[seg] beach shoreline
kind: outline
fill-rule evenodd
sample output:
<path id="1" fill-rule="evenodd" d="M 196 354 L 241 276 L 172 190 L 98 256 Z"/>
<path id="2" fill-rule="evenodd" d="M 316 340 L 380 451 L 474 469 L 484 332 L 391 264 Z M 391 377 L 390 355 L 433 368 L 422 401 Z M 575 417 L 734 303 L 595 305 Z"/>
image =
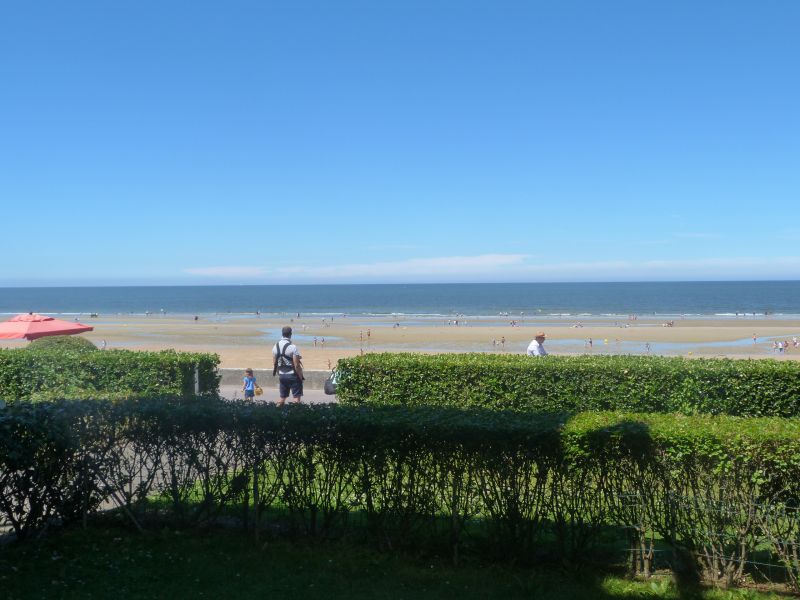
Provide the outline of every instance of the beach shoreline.
<path id="1" fill-rule="evenodd" d="M 108 349 L 169 350 L 218 353 L 223 368 L 269 368 L 272 362 L 271 351 L 283 325 L 292 326 L 307 369 L 325 369 L 334 366 L 339 359 L 368 352 L 474 352 L 522 354 L 536 331 L 543 330 L 548 335 L 546 347 L 551 354 L 650 354 L 670 356 L 800 360 L 800 349 L 792 346 L 784 353 L 774 352 L 773 341 L 800 338 L 800 318 L 776 316 L 664 318 L 658 317 L 547 316 L 454 317 L 407 315 L 371 316 L 303 315 L 276 315 L 230 314 L 196 315 L 176 315 L 168 314 L 79 316 L 78 321 L 94 327 L 94 331 L 83 335 L 99 346 L 104 340 Z M 3 340 L 1 347 L 24 347 L 27 342 Z"/>

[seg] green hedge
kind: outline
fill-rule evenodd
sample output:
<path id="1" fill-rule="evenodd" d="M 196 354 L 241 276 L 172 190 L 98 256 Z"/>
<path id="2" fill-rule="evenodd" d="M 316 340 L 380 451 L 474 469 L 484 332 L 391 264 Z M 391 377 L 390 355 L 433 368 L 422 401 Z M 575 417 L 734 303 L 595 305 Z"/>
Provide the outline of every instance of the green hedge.
<path id="1" fill-rule="evenodd" d="M 72 352 L 93 352 L 99 349 L 87 338 L 76 335 L 59 335 L 57 336 L 48 336 L 39 338 L 32 341 L 24 348 L 28 351 L 49 351 Z"/>
<path id="2" fill-rule="evenodd" d="M 792 361 L 758 360 L 694 359 L 625 356 L 557 357 L 536 358 L 479 354 L 448 354 L 432 355 L 383 353 L 339 360 L 340 375 L 337 394 L 340 401 L 347 404 L 428 405 L 574 412 L 600 410 L 620 410 L 642 412 L 677 412 L 687 414 L 723 414 L 745 416 L 800 416 L 800 363 Z"/>
<path id="3" fill-rule="evenodd" d="M 186 397 L 194 395 L 194 369 L 199 366 L 201 394 L 217 394 L 219 385 L 218 356 L 213 354 L 181 353 L 173 351 L 145 352 L 121 350 L 86 352 L 57 349 L 35 350 L 0 350 L 0 398 L 8 402 L 19 400 L 53 400 L 59 398 L 122 398 L 145 395 L 178 395 Z"/>
<path id="4" fill-rule="evenodd" d="M 364 536 L 385 547 L 452 552 L 453 558 L 469 554 L 524 561 L 555 559 L 575 563 L 599 559 L 604 538 L 619 552 L 621 538 L 628 540 L 634 571 L 647 574 L 654 566 L 649 549 L 657 535 L 673 552 L 657 566 L 694 569 L 715 582 L 736 583 L 758 548 L 769 547 L 776 558 L 761 555 L 758 560 L 781 560 L 796 585 L 800 568 L 791 558 L 800 540 L 797 511 L 800 476 L 800 423 L 798 419 L 655 415 L 628 413 L 543 414 L 437 408 L 314 406 L 287 407 L 202 400 L 151 399 L 122 402 L 80 401 L 45 403 L 18 402 L 0 411 L 0 518 L 9 521 L 20 538 L 37 532 L 55 517 L 74 522 L 111 499 L 124 507 L 126 517 L 142 523 L 150 514 L 180 527 L 202 526 L 237 518 L 256 535 L 282 531 L 314 538 Z M 153 512 L 153 496 L 161 498 Z"/>

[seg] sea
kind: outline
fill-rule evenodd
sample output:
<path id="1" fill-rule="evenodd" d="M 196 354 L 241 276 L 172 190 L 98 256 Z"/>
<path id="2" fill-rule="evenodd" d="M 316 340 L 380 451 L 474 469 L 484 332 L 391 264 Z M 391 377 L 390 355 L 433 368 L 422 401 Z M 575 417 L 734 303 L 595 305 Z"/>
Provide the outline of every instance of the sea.
<path id="1" fill-rule="evenodd" d="M 716 282 L 523 283 L 311 285 L 163 286 L 101 287 L 56 287 L 0 288 L 0 314 L 13 314 L 24 312 L 75 315 L 95 313 L 99 315 L 160 313 L 197 315 L 218 314 L 289 314 L 433 317 L 459 315 L 474 317 L 515 316 L 522 315 L 543 318 L 586 317 L 664 316 L 735 318 L 745 315 L 800 316 L 800 281 L 723 281 Z"/>

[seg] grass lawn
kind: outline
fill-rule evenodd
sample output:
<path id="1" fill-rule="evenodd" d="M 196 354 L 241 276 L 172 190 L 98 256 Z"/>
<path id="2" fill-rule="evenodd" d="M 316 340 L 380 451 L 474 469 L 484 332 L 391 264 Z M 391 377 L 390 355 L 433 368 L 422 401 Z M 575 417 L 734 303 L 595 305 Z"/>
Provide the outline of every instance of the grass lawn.
<path id="1" fill-rule="evenodd" d="M 273 540 L 259 546 L 238 531 L 176 533 L 170 530 L 140 534 L 110 525 L 94 525 L 87 530 L 73 529 L 54 534 L 45 540 L 0 546 L 0 597 L 9 599 L 36 598 L 167 598 L 174 600 L 186 598 L 259 598 L 303 600 L 317 598 L 327 600 L 449 598 L 457 599 L 516 598 L 578 599 L 649 598 L 759 599 L 779 597 L 750 591 L 708 591 L 682 594 L 666 579 L 635 583 L 618 577 L 540 567 L 535 570 L 502 566 L 466 565 L 455 568 L 442 561 L 378 553 L 361 546 L 332 543 L 311 544 Z"/>

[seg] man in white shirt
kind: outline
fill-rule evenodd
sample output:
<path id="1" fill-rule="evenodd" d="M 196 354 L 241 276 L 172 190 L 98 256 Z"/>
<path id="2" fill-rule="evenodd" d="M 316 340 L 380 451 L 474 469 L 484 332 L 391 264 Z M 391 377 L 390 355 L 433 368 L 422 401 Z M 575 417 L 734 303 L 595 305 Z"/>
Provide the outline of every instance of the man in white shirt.
<path id="1" fill-rule="evenodd" d="M 546 337 L 545 333 L 539 332 L 528 346 L 527 351 L 527 356 L 547 356 L 548 354 L 544 348 L 544 344 Z"/>
<path id="2" fill-rule="evenodd" d="M 272 351 L 274 363 L 273 375 L 279 375 L 279 397 L 278 406 L 283 406 L 290 393 L 293 397 L 293 402 L 300 403 L 303 395 L 303 383 L 304 379 L 300 351 L 291 341 L 292 327 L 286 326 L 282 328 L 282 339 L 277 342 Z"/>

